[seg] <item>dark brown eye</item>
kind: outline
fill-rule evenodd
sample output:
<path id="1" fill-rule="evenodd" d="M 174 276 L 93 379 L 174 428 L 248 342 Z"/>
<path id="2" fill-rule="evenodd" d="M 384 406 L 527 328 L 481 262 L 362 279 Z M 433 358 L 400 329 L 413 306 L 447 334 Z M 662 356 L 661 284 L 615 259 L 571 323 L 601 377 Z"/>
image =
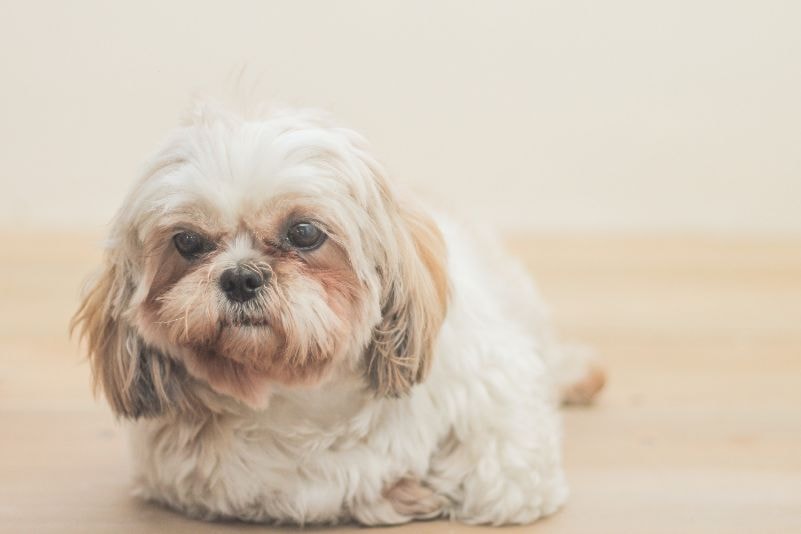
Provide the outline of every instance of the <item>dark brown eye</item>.
<path id="1" fill-rule="evenodd" d="M 313 250 L 320 246 L 324 241 L 326 237 L 325 233 L 323 232 L 313 224 L 308 222 L 301 222 L 293 225 L 289 228 L 287 236 L 288 241 L 293 247 L 304 250 Z"/>
<path id="2" fill-rule="evenodd" d="M 185 231 L 177 234 L 173 237 L 174 244 L 179 253 L 186 259 L 193 259 L 214 248 L 205 238 L 194 232 Z"/>

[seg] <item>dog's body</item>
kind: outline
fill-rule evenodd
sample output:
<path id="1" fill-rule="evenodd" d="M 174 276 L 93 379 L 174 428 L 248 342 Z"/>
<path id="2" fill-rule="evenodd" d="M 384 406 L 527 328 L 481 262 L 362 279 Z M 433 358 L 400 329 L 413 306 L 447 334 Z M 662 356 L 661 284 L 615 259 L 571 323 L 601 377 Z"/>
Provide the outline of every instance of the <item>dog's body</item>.
<path id="1" fill-rule="evenodd" d="M 201 250 L 169 217 L 183 209 L 174 188 L 189 164 L 198 168 L 197 155 L 185 147 L 177 167 L 164 172 L 166 163 L 155 163 L 157 177 L 145 179 L 118 220 L 115 244 L 121 254 L 90 294 L 79 317 L 90 339 L 96 377 L 117 412 L 131 419 L 137 493 L 197 517 L 300 523 L 330 523 L 353 520 L 366 524 L 391 524 L 441 515 L 472 523 L 527 523 L 556 510 L 568 496 L 560 459 L 561 438 L 557 407 L 561 396 L 592 375 L 586 361 L 572 356 L 553 341 L 535 288 L 522 269 L 488 242 L 476 240 L 447 218 L 416 215 L 391 219 L 397 198 L 381 186 L 377 197 L 349 207 L 326 198 L 321 212 L 345 211 L 314 223 L 326 229 L 329 243 L 295 247 L 285 259 L 280 250 L 259 248 L 272 239 L 242 223 Z M 366 156 L 343 131 L 289 116 L 290 129 L 279 127 L 264 147 L 277 146 L 282 135 L 323 136 L 309 145 L 338 151 L 337 160 L 349 163 L 345 174 L 367 174 L 347 189 L 348 200 L 382 178 L 372 160 L 357 164 L 347 158 Z M 245 263 L 259 265 L 257 273 L 278 289 L 253 306 L 210 284 L 223 271 Z M 314 360 L 283 354 L 310 337 L 318 322 L 326 328 L 309 347 L 329 347 Z M 153 225 L 166 219 L 181 253 L 196 249 L 183 264 Z M 306 325 L 290 324 L 289 312 L 322 295 Z M 393 238 L 385 237 L 374 246 L 361 225 L 377 229 L 385 216 Z M 238 119 L 223 118 L 224 125 L 206 140 L 239 136 Z M 184 303 L 176 320 L 165 318 L 174 300 Z M 213 293 L 208 305 L 183 295 Z M 212 324 L 213 337 L 200 343 L 205 322 Z M 583 390 L 590 396 L 601 386 L 596 377 Z M 391 249 L 406 246 L 406 227 L 413 239 L 398 257 Z M 201 190 L 214 180 L 204 173 L 206 182 L 188 181 Z M 281 334 L 280 351 L 264 349 Z M 166 283 L 159 282 L 165 270 L 178 272 Z M 414 269 L 393 264 L 419 259 Z M 244 157 L 228 144 L 228 158 Z M 276 301 L 292 310 L 269 311 Z M 297 261 L 302 269 L 293 271 L 283 262 Z M 391 202 L 376 212 L 371 202 Z M 335 166 L 328 161 L 312 173 Z M 334 217 L 359 221 L 350 226 Z M 216 123 L 205 118 L 199 129 Z"/>
<path id="2" fill-rule="evenodd" d="M 449 247 L 448 269 L 451 279 L 451 307 L 440 333 L 430 375 L 405 397 L 376 400 L 357 377 L 340 376 L 316 391 L 286 389 L 275 393 L 265 411 L 238 410 L 200 421 L 165 418 L 136 422 L 133 431 L 140 494 L 201 517 L 225 516 L 261 520 L 283 520 L 291 522 L 329 522 L 351 517 L 365 524 L 396 523 L 441 514 L 476 523 L 525 523 L 556 510 L 568 494 L 560 464 L 560 434 L 543 340 L 533 334 L 543 320 L 536 308 L 539 301 L 529 281 L 505 264 L 485 264 L 468 238 L 451 224 L 440 224 Z M 387 492 L 401 479 L 423 484 L 397 496 Z"/>

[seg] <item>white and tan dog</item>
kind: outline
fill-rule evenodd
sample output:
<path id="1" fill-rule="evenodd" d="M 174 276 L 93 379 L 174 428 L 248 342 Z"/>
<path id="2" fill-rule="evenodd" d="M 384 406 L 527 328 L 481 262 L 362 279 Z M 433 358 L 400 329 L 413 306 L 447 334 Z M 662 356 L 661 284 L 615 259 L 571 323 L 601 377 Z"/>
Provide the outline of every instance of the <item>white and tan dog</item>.
<path id="1" fill-rule="evenodd" d="M 487 242 L 476 241 L 448 219 L 433 216 L 401 193 L 370 153 L 364 139 L 315 112 L 285 111 L 250 119 L 201 105 L 156 155 L 116 216 L 102 273 L 90 287 L 74 322 L 87 338 L 96 387 L 103 391 L 116 414 L 130 420 L 137 494 L 197 517 L 297 523 L 330 523 L 354 520 L 371 526 L 441 516 L 472 523 L 527 523 L 557 510 L 568 496 L 560 458 L 559 395 L 586 399 L 600 389 L 603 376 L 553 342 L 533 284 L 520 267 Z"/>

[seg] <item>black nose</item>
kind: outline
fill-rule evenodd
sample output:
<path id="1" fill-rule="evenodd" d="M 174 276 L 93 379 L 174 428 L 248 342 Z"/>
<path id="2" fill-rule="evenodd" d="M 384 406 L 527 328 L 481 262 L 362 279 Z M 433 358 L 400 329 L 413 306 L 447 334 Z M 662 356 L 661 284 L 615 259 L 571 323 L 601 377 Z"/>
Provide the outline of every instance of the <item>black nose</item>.
<path id="1" fill-rule="evenodd" d="M 262 274 L 246 267 L 238 266 L 224 271 L 220 277 L 219 283 L 229 300 L 240 302 L 245 302 L 255 297 L 259 290 L 264 285 L 265 280 Z"/>

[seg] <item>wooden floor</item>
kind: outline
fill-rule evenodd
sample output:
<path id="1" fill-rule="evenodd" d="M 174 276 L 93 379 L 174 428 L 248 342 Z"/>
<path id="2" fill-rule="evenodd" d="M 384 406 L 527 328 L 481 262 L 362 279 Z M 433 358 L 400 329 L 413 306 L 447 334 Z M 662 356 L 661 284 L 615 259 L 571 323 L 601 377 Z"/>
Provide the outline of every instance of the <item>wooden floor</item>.
<path id="1" fill-rule="evenodd" d="M 566 464 L 573 495 L 567 507 L 556 516 L 531 526 L 507 529 L 503 532 L 592 533 L 801 533 L 801 241 L 678 239 L 519 239 L 513 247 L 536 275 L 564 334 L 590 343 L 603 354 L 612 380 L 596 408 L 566 410 Z M 187 520 L 169 511 L 133 500 L 127 493 L 128 463 L 123 436 L 104 405 L 89 396 L 88 367 L 67 335 L 67 319 L 75 308 L 80 282 L 97 261 L 97 239 L 51 234 L 24 236 L 4 234 L 0 251 L 0 526 L 1 532 L 218 532 L 269 531 L 263 527 L 241 524 L 206 524 Z M 409 524 L 391 532 L 452 532 L 475 529 L 444 522 Z"/>

